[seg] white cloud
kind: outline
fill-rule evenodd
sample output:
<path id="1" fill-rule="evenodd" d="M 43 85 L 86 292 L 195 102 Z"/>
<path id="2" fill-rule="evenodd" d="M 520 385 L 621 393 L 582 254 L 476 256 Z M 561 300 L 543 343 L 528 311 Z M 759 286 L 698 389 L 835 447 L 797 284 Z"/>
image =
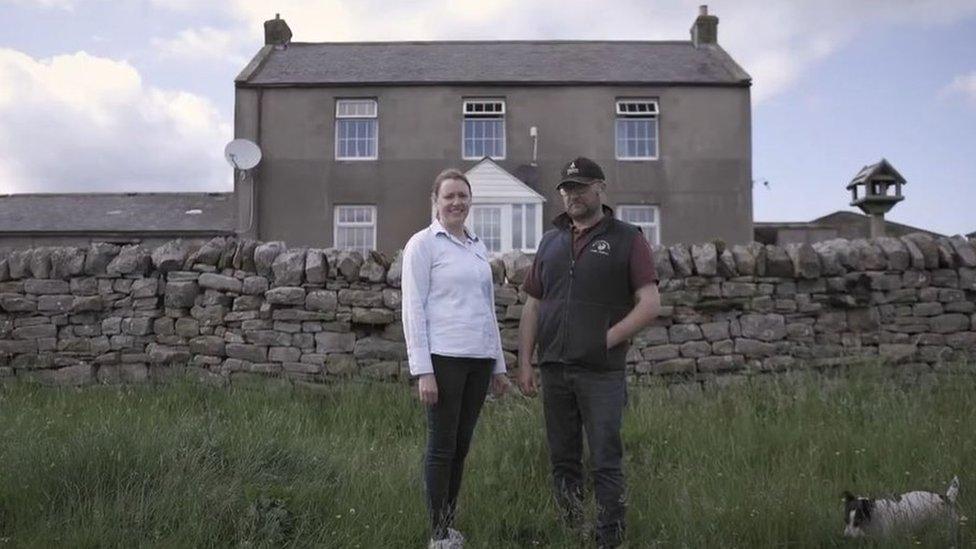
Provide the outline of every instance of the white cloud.
<path id="1" fill-rule="evenodd" d="M 151 4 L 155 7 L 179 12 L 190 11 L 196 11 L 206 6 L 206 3 L 199 0 L 151 0 Z"/>
<path id="2" fill-rule="evenodd" d="M 190 61 L 222 61 L 242 66 L 247 62 L 247 57 L 240 52 L 247 42 L 241 40 L 238 33 L 207 26 L 208 27 L 192 28 L 181 30 L 175 37 L 168 39 L 153 38 L 151 42 L 163 59 L 174 59 Z"/>
<path id="3" fill-rule="evenodd" d="M 956 76 L 953 81 L 943 88 L 942 95 L 949 95 L 953 96 L 960 95 L 966 98 L 972 105 L 976 106 L 976 71 Z"/>
<path id="4" fill-rule="evenodd" d="M 37 7 L 47 9 L 58 9 L 68 11 L 73 11 L 79 0 L 7 0 L 13 4 L 32 7 Z"/>
<path id="5" fill-rule="evenodd" d="M 687 39 L 699 5 L 707 0 L 674 0 L 670 2 L 650 2 L 646 0 L 611 0 L 603 3 L 584 0 L 485 1 L 481 0 L 424 0 L 398 3 L 381 0 L 340 1 L 336 0 L 280 0 L 272 7 L 264 0 L 230 0 L 229 5 L 240 26 L 237 36 L 241 40 L 253 40 L 249 53 L 261 46 L 261 23 L 278 12 L 290 23 L 296 41 L 519 39 Z M 757 104 L 794 86 L 808 69 L 846 46 L 867 29 L 904 25 L 932 26 L 950 23 L 976 14 L 976 4 L 970 0 L 796 0 L 772 3 L 766 0 L 710 0 L 710 11 L 720 17 L 719 42 L 754 78 L 753 98 Z M 182 0 L 158 0 L 178 3 Z"/>
<path id="6" fill-rule="evenodd" d="M 231 187 L 230 174 L 222 163 L 222 148 L 233 132 L 209 100 L 186 92 L 159 89 L 145 84 L 137 70 L 125 62 L 98 57 L 82 52 L 39 60 L 12 49 L 0 49 L 0 188 L 39 192 L 150 190 L 199 190 Z"/>

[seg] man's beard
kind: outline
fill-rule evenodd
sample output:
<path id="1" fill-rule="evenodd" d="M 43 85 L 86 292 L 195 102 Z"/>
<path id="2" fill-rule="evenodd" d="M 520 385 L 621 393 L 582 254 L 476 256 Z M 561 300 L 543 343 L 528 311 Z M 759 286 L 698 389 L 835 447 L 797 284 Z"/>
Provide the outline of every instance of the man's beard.
<path id="1" fill-rule="evenodd" d="M 585 203 L 580 202 L 576 203 L 571 203 L 567 209 L 567 215 L 572 219 L 578 221 L 582 221 L 590 219 L 597 214 L 597 207 L 592 207 Z"/>

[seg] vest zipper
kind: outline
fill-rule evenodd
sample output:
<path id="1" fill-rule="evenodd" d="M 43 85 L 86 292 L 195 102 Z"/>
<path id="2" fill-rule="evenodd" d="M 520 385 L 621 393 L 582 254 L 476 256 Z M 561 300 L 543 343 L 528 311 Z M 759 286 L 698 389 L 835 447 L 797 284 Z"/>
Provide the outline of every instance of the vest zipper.
<path id="1" fill-rule="evenodd" d="M 573 237 L 571 232 L 570 234 L 570 242 L 569 251 L 571 260 L 569 274 L 569 288 L 565 299 L 564 306 L 562 326 L 562 349 L 561 356 L 566 357 L 566 349 L 568 317 L 572 292 L 574 281 L 575 255 L 573 247 Z"/>

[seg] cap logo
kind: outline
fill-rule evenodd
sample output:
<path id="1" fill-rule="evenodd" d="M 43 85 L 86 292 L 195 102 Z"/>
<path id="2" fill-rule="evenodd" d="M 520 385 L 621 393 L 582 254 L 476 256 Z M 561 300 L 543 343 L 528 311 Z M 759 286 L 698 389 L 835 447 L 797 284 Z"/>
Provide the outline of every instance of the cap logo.
<path id="1" fill-rule="evenodd" d="M 576 167 L 575 162 L 573 162 L 567 167 L 566 171 L 566 175 L 574 175 L 579 173 L 579 169 Z"/>

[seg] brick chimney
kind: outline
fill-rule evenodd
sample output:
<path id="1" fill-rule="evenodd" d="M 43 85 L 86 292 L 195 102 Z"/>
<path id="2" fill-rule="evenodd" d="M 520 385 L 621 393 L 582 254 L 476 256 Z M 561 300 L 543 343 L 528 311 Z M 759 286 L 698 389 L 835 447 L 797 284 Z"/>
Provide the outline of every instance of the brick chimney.
<path id="1" fill-rule="evenodd" d="M 280 14 L 276 14 L 275 19 L 264 21 L 265 45 L 273 45 L 277 47 L 286 47 L 292 37 L 292 31 L 284 20 L 280 18 Z"/>
<path id="2" fill-rule="evenodd" d="M 718 17 L 713 15 L 708 15 L 708 5 L 701 5 L 699 8 L 699 14 L 690 30 L 691 38 L 693 43 L 696 48 L 704 44 L 717 44 L 717 37 Z"/>

